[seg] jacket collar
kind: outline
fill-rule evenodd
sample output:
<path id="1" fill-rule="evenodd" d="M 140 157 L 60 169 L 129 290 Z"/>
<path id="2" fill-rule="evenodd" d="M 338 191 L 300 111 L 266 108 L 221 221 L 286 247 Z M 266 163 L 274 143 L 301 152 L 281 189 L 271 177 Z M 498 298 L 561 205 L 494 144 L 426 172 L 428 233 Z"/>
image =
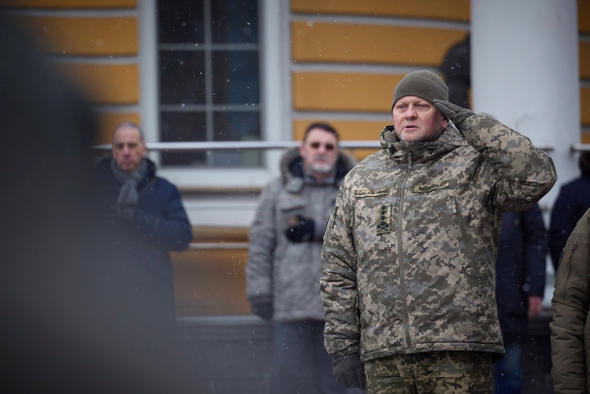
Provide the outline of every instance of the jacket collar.
<path id="1" fill-rule="evenodd" d="M 115 180 L 111 167 L 111 157 L 107 157 L 99 161 L 95 166 L 95 170 L 99 177 L 103 179 Z M 143 180 L 138 183 L 140 187 L 154 177 L 157 171 L 155 163 L 148 158 L 143 159 L 147 162 L 147 171 Z"/>
<path id="2" fill-rule="evenodd" d="M 388 152 L 390 158 L 399 164 L 418 163 L 423 163 L 435 159 L 440 156 L 461 146 L 466 144 L 457 130 L 450 125 L 442 133 L 438 140 L 431 142 L 409 142 L 400 140 L 395 131 L 393 125 L 390 125 L 385 127 L 380 136 L 380 141 L 382 148 Z"/>
<path id="3" fill-rule="evenodd" d="M 282 157 L 280 163 L 281 176 L 283 183 L 289 192 L 296 193 L 300 192 L 305 184 L 303 166 L 303 160 L 299 153 L 299 147 L 287 149 Z M 338 186 L 348 171 L 353 168 L 356 163 L 354 159 L 341 152 L 336 164 L 334 184 Z"/>

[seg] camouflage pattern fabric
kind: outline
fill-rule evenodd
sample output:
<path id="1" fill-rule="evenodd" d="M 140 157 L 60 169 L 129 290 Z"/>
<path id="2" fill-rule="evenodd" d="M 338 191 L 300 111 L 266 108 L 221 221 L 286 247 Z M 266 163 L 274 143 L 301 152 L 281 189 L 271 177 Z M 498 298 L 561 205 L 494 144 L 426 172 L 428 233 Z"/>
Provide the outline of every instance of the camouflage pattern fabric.
<path id="1" fill-rule="evenodd" d="M 410 355 L 399 355 L 371 360 L 365 363 L 365 370 L 367 386 L 366 394 L 405 394 L 428 393 L 460 394 L 491 393 L 492 386 L 491 369 L 491 357 L 490 353 L 470 352 L 432 352 Z"/>
<path id="2" fill-rule="evenodd" d="M 463 140 L 457 130 L 449 126 L 436 142 L 408 142 L 399 140 L 392 126 L 386 126 L 381 135 L 382 150 L 361 161 L 343 180 L 324 238 L 322 253 L 323 274 L 320 286 L 325 312 L 325 345 L 329 353 L 342 355 L 360 351 L 362 361 L 393 355 L 438 351 L 470 351 L 495 353 L 498 358 L 504 353 L 495 300 L 495 262 L 499 232 L 504 211 L 521 211 L 531 206 L 550 190 L 556 180 L 555 167 L 547 154 L 533 147 L 529 139 L 484 114 L 468 117 L 462 126 L 467 142 Z"/>

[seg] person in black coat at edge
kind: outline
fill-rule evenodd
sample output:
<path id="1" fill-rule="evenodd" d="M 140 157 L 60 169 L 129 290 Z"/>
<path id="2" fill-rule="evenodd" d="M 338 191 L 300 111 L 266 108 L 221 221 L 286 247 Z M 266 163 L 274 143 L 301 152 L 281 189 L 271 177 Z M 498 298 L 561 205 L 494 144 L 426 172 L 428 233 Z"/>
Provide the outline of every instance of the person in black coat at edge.
<path id="1" fill-rule="evenodd" d="M 496 265 L 496 290 L 499 319 L 507 356 L 495 364 L 494 392 L 504 394 L 521 393 L 522 387 L 522 375 L 521 360 L 522 344 L 528 340 L 527 333 L 528 319 L 538 317 L 541 311 L 545 285 L 547 245 L 547 233 L 540 207 L 536 204 L 523 212 L 508 212 L 504 216 L 500 237 Z"/>
<path id="2" fill-rule="evenodd" d="M 579 220 L 590 207 L 590 152 L 584 152 L 580 155 L 579 162 L 581 173 L 580 177 L 562 186 L 558 197 L 554 204 L 551 214 L 551 218 L 549 234 L 549 248 L 553 265 L 556 271 L 558 266 L 561 253 L 565 246 L 568 238 Z"/>
<path id="3" fill-rule="evenodd" d="M 172 267 L 168 251 L 180 251 L 186 248 L 192 239 L 191 226 L 177 188 L 165 179 L 156 176 L 156 166 L 146 155 L 147 151 L 142 130 L 135 123 L 125 122 L 118 126 L 113 135 L 112 156 L 101 160 L 95 168 L 99 198 L 101 199 L 100 208 L 114 235 L 116 242 L 115 248 L 120 255 L 132 257 L 129 261 L 135 263 L 140 274 L 156 278 L 157 288 L 138 288 L 134 296 L 143 297 L 151 301 L 151 307 L 161 312 L 162 320 L 154 324 L 164 324 L 163 330 L 174 326 L 175 316 Z M 138 281 L 133 278 L 122 278 L 131 284 Z"/>

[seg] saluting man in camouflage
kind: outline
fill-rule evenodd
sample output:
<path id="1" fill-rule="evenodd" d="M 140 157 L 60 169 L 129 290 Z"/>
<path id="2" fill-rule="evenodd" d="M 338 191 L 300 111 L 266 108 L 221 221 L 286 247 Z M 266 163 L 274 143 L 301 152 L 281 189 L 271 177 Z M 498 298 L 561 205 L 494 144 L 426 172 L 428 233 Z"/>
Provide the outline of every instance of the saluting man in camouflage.
<path id="1" fill-rule="evenodd" d="M 396 87 L 392 106 L 393 126 L 387 126 L 381 133 L 382 150 L 363 160 L 344 179 L 325 234 L 322 255 L 321 292 L 325 310 L 325 345 L 329 353 L 334 355 L 333 370 L 340 384 L 346 387 L 365 387 L 368 393 L 458 393 L 491 392 L 490 363 L 503 356 L 504 351 L 495 300 L 495 262 L 499 232 L 504 212 L 523 210 L 531 206 L 550 190 L 557 178 L 552 160 L 543 152 L 534 148 L 530 140 L 485 114 L 478 115 L 448 102 L 448 88 L 436 74 L 428 71 L 416 71 L 405 76 Z"/>

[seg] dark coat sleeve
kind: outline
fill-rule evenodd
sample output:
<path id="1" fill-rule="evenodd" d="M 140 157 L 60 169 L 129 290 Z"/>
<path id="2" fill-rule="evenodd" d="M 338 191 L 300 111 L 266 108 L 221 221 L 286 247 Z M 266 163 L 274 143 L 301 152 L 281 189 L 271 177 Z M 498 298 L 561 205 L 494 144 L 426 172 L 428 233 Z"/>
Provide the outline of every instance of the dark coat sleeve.
<path id="1" fill-rule="evenodd" d="M 524 234 L 524 238 L 526 274 L 525 283 L 529 284 L 528 296 L 536 296 L 543 297 L 545 287 L 546 267 L 547 245 L 547 232 L 539 206 L 537 204 L 522 213 Z"/>
<path id="2" fill-rule="evenodd" d="M 560 255 L 566 244 L 568 238 L 576 225 L 579 217 L 576 217 L 576 210 L 575 191 L 571 189 L 570 185 L 565 185 L 561 189 L 558 197 L 552 209 L 549 236 L 549 248 L 553 264 L 557 270 Z"/>
<path id="3" fill-rule="evenodd" d="M 157 191 L 158 198 L 157 201 L 161 204 L 160 213 L 155 213 L 146 209 L 142 209 L 141 203 L 135 218 L 135 222 L 139 229 L 152 241 L 159 247 L 167 250 L 180 251 L 186 248 L 192 239 L 192 229 L 186 212 L 182 203 L 180 194 L 177 188 L 173 185 L 165 180 L 161 179 L 158 188 L 162 189 Z"/>

